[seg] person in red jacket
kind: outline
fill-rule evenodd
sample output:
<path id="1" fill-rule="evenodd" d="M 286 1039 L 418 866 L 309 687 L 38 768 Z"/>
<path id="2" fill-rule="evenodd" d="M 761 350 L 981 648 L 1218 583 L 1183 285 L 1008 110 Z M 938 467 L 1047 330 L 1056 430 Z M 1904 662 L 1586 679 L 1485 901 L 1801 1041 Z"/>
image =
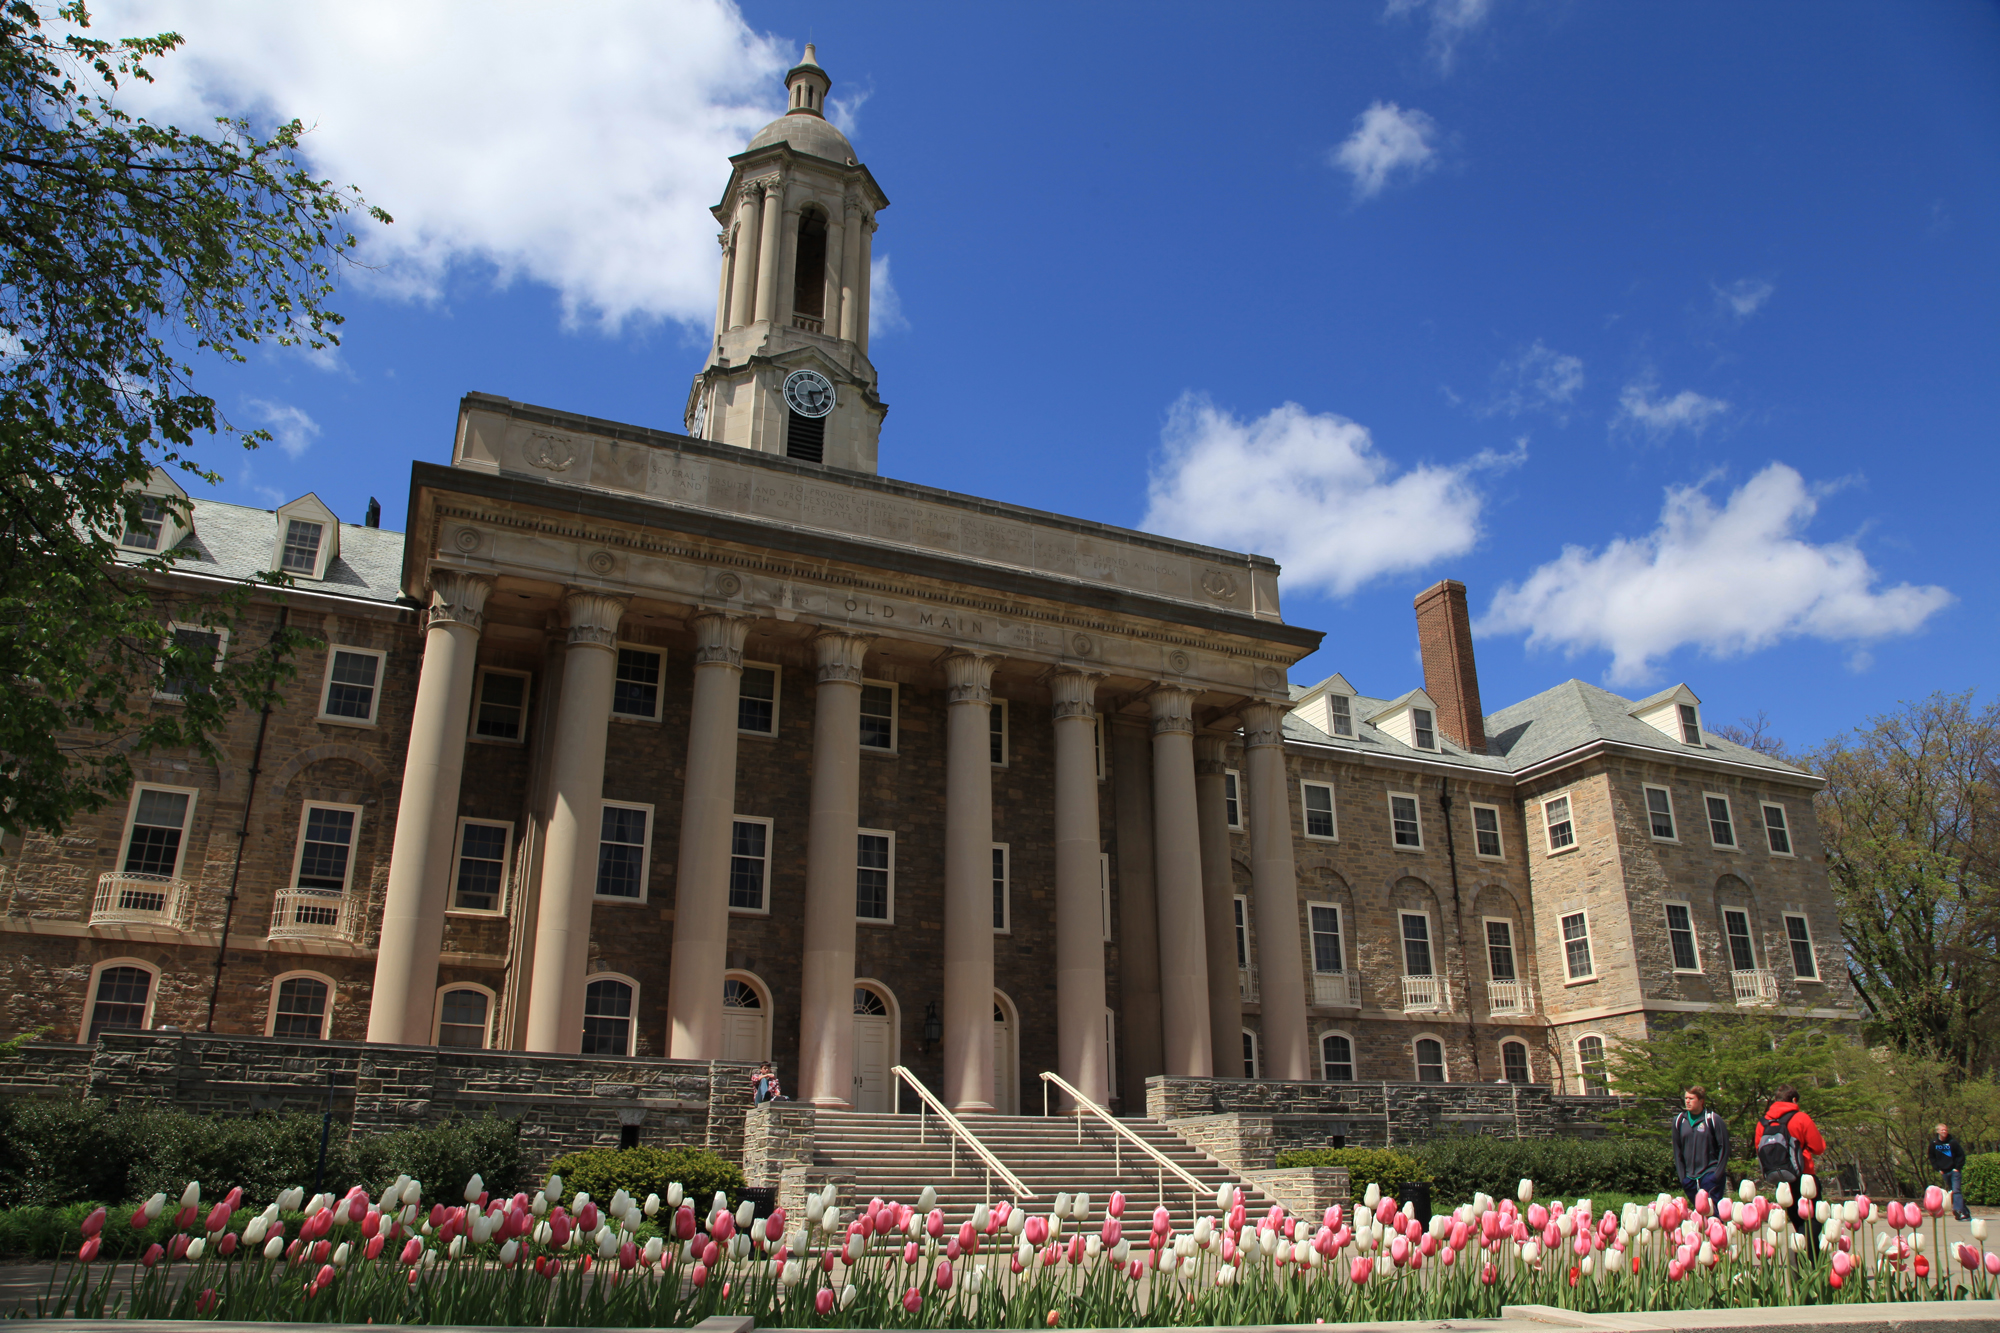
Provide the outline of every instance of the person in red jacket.
<path id="1" fill-rule="evenodd" d="M 1816 1175 L 1815 1156 L 1827 1152 L 1827 1144 L 1814 1122 L 1798 1105 L 1798 1092 L 1795 1086 L 1787 1085 L 1778 1088 L 1764 1117 L 1764 1121 L 1783 1123 L 1785 1130 L 1799 1145 L 1802 1168 L 1805 1173 Z M 1807 1252 L 1816 1256 L 1819 1246 L 1819 1228 L 1808 1213 L 1799 1219 L 1799 1229 L 1807 1238 Z"/>

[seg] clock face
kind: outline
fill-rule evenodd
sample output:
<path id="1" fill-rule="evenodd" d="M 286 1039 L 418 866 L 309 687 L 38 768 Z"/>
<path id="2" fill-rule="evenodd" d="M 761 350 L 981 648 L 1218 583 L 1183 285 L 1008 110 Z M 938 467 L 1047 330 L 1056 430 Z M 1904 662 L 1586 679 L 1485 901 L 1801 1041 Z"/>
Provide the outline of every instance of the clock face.
<path id="1" fill-rule="evenodd" d="M 825 377 L 812 370 L 800 370 L 792 373 L 784 382 L 784 397 L 790 408 L 801 416 L 817 418 L 826 416 L 835 406 L 834 388 Z"/>

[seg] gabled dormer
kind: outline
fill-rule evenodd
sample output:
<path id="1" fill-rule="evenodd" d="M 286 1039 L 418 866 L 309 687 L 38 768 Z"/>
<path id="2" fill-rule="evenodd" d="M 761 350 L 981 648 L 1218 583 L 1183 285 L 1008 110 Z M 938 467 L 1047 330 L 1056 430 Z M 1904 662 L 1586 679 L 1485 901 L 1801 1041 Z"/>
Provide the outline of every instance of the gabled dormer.
<path id="1" fill-rule="evenodd" d="M 1337 673 L 1308 689 L 1294 704 L 1292 714 L 1330 736 L 1351 739 L 1356 735 L 1353 701 L 1356 690 Z"/>
<path id="2" fill-rule="evenodd" d="M 1705 744 L 1700 719 L 1700 699 L 1683 683 L 1632 705 L 1630 714 L 1680 744 L 1691 747 L 1701 747 Z"/>
<path id="3" fill-rule="evenodd" d="M 310 493 L 276 510 L 276 538 L 271 568 L 300 579 L 323 580 L 330 563 L 339 555 L 339 520 L 314 494 Z"/>
<path id="4" fill-rule="evenodd" d="M 1436 722 L 1436 705 L 1424 690 L 1418 688 L 1391 702 L 1365 719 L 1369 724 L 1413 749 L 1437 753 L 1439 744 Z"/>
<path id="5" fill-rule="evenodd" d="M 137 516 L 128 516 L 118 543 L 121 549 L 143 555 L 155 555 L 171 550 L 193 531 L 188 494 L 165 469 L 155 467 L 145 482 L 127 488 L 141 496 Z"/>

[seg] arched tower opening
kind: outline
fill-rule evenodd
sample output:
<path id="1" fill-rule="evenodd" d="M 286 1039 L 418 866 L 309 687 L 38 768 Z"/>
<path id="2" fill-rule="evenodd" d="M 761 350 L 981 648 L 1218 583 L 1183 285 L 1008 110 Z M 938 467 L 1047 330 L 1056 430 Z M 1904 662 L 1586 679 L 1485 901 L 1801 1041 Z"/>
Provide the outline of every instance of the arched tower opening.
<path id="1" fill-rule="evenodd" d="M 829 219 L 826 214 L 815 206 L 801 211 L 798 227 L 794 276 L 794 314 L 805 318 L 794 320 L 795 326 L 820 333 L 825 312 L 825 292 Z"/>

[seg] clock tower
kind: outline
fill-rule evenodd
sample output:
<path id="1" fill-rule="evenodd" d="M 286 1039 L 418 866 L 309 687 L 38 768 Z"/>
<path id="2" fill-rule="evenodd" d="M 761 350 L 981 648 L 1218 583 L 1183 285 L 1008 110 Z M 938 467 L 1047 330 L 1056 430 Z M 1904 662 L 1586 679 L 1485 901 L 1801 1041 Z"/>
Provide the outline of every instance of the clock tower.
<path id="1" fill-rule="evenodd" d="M 732 174 L 724 197 L 712 210 L 720 225 L 722 255 L 714 336 L 704 369 L 693 382 L 684 420 L 688 433 L 698 438 L 858 472 L 876 473 L 878 438 L 886 407 L 877 395 L 876 372 L 868 358 L 869 287 L 875 214 L 889 202 L 841 132 L 824 117 L 824 100 L 832 82 L 808 45 L 799 64 L 786 73 L 788 112 L 755 134 L 744 151 L 731 158 Z"/>

